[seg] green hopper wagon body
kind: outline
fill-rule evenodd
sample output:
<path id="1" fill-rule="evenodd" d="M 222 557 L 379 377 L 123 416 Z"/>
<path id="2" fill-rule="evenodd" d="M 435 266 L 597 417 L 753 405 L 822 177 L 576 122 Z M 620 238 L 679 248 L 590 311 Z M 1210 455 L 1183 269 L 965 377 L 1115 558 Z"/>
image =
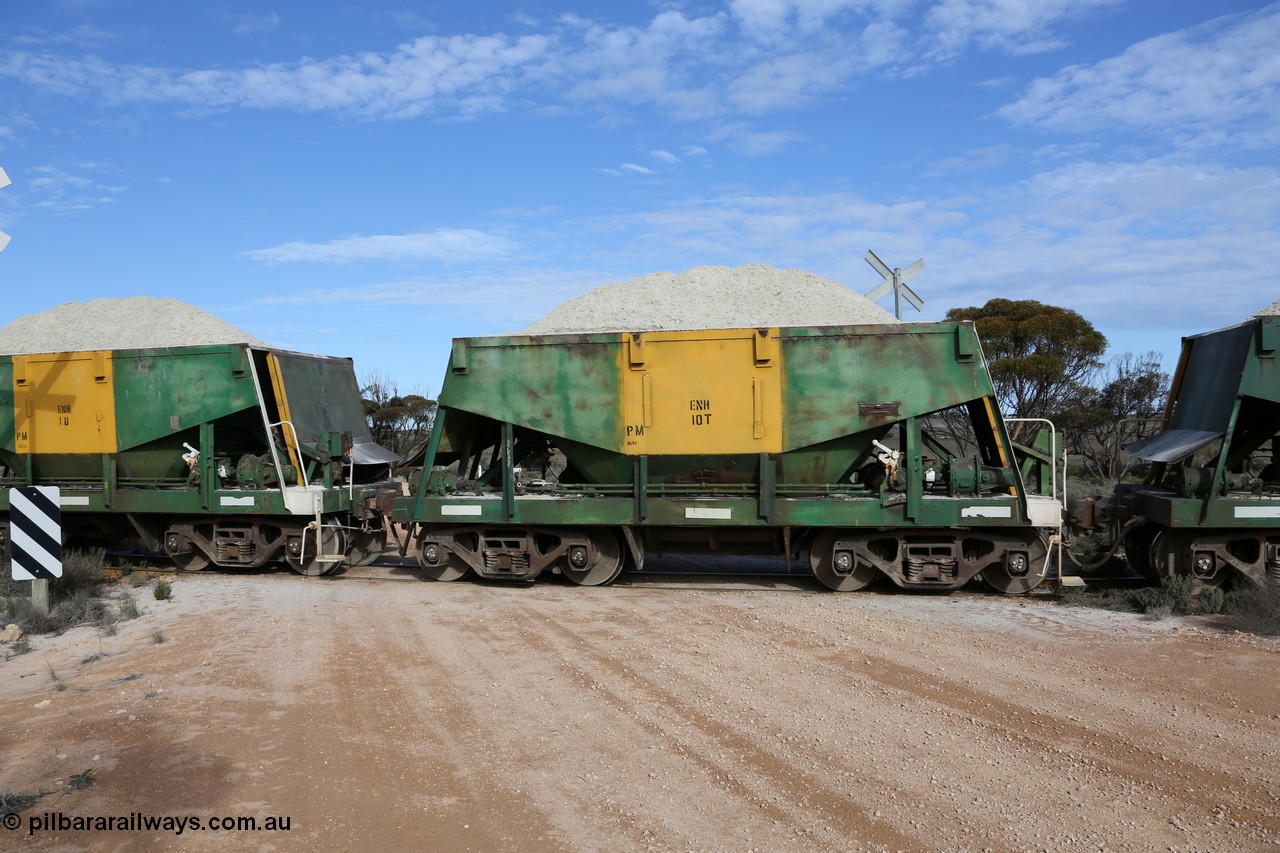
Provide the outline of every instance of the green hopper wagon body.
<path id="1" fill-rule="evenodd" d="M 1060 505 L 1049 495 L 1029 495 L 995 397 L 974 327 L 966 322 L 891 325 L 661 331 L 455 339 L 440 406 L 414 494 L 395 503 L 395 520 L 414 525 L 417 560 L 431 576 L 448 580 L 471 572 L 489 578 L 531 579 L 547 569 L 584 584 L 608 583 L 628 564 L 642 566 L 646 553 L 806 554 L 816 576 L 832 589 L 855 590 L 884 574 L 903 587 L 953 589 L 977 576 L 1004 592 L 1026 592 L 1044 576 L 1047 533 L 1060 521 Z"/>
<path id="2" fill-rule="evenodd" d="M 1147 484 L 1119 486 L 1103 520 L 1122 526 L 1126 555 L 1133 568 L 1153 580 L 1176 574 L 1190 575 L 1211 586 L 1238 579 L 1257 584 L 1280 578 L 1280 316 L 1264 316 L 1225 329 L 1184 338 L 1161 431 L 1153 437 L 1127 447 L 1132 454 L 1153 464 Z"/>
<path id="3" fill-rule="evenodd" d="M 1 356 L 0 370 L 0 509 L 7 524 L 9 488 L 34 485 L 58 487 L 64 531 L 77 538 L 140 538 L 150 549 L 167 553 L 182 569 L 255 566 L 281 558 L 303 574 L 318 574 L 381 549 L 385 533 L 376 501 L 396 456 L 371 442 L 351 361 L 236 344 L 168 348 L 84 351 Z"/>

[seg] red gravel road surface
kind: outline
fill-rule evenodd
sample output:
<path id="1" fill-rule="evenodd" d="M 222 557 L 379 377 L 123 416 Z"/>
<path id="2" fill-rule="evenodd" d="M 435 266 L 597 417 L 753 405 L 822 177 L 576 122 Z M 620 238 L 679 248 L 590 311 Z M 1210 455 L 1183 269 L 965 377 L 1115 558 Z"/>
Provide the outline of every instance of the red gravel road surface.
<path id="1" fill-rule="evenodd" d="M 89 627 L 33 640 L 34 651 L 0 662 L 0 785 L 9 793 L 48 792 L 0 836 L 0 848 L 24 850 L 999 851 L 1255 851 L 1280 848 L 1280 642 L 1227 632 L 1205 618 L 1146 621 L 1139 617 L 980 594 L 827 593 L 811 580 L 627 577 L 611 588 L 579 588 L 548 580 L 529 586 L 421 582 L 399 567 L 380 580 L 267 574 L 181 576 L 169 602 L 120 584 L 146 611 L 110 636 Z M 288 829 L 211 829 L 208 822 L 226 817 L 288 820 Z M 170 818 L 170 828 L 91 828 L 94 820 L 131 817 Z M 88 769 L 93 783 L 75 791 L 67 782 Z"/>

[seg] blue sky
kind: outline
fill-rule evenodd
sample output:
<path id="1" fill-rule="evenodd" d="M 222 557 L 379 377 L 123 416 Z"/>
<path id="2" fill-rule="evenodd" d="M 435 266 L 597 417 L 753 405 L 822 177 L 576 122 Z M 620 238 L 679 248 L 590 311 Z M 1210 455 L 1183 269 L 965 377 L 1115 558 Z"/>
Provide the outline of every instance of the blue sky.
<path id="1" fill-rule="evenodd" d="M 865 292 L 880 280 L 861 258 L 869 248 L 897 267 L 924 256 L 928 269 L 913 281 L 929 319 L 997 296 L 1035 299 L 1076 309 L 1109 337 L 1114 352 L 1158 350 L 1175 359 L 1180 337 L 1238 322 L 1280 297 L 1280 3 L 1183 0 L 748 0 L 606 4 L 563 2 L 363 4 L 93 0 L 0 1 L 0 163 L 14 183 L 0 192 L 0 226 L 13 240 L 0 257 L 5 321 L 71 300 L 140 295 L 180 297 L 284 348 L 355 357 L 358 375 L 380 374 L 406 390 L 438 391 L 451 337 L 517 330 L 571 297 L 605 283 L 705 264 L 799 267 Z"/>

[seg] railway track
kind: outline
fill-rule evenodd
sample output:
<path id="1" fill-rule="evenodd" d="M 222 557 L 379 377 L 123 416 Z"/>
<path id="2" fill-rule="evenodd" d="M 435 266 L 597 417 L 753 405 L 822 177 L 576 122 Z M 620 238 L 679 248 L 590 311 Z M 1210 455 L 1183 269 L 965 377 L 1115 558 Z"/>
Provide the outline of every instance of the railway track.
<path id="1" fill-rule="evenodd" d="M 784 561 L 758 558 L 710 558 L 710 567 L 687 556 L 653 558 L 643 571 L 629 571 L 621 575 L 611 586 L 659 588 L 663 586 L 685 590 L 722 591 L 731 590 L 790 591 L 826 595 L 833 594 L 818 583 L 807 569 L 794 564 L 789 572 Z M 165 577 L 194 577 L 200 575 L 234 575 L 242 577 L 296 577 L 301 583 L 311 580 L 293 572 L 285 565 L 271 565 L 254 569 L 220 569 L 213 567 L 197 572 L 178 571 L 165 557 L 134 553 L 109 554 L 103 570 L 107 577 L 117 579 L 129 575 Z M 367 566 L 344 568 L 324 577 L 326 581 L 341 580 L 423 583 L 424 578 L 414 559 L 390 552 Z M 1088 578 L 1087 585 L 1092 588 L 1126 588 L 1149 585 L 1144 579 L 1132 577 L 1108 576 Z M 1056 601 L 1061 597 L 1062 587 L 1051 577 L 1044 585 L 1023 596 L 1022 600 L 1039 602 Z M 961 598 L 988 598 L 998 594 L 979 587 L 952 591 L 944 594 Z M 869 589 L 868 593 L 911 595 L 885 582 Z M 523 586 L 522 582 L 481 581 L 467 580 L 461 582 Z M 538 583 L 568 583 L 553 575 L 549 575 Z"/>

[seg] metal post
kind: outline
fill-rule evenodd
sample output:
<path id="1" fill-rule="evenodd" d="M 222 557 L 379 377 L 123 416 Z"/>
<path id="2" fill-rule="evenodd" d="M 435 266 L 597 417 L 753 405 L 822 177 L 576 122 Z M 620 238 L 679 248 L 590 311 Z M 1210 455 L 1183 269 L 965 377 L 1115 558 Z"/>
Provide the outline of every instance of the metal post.
<path id="1" fill-rule="evenodd" d="M 634 458 L 632 467 L 633 487 L 634 520 L 637 525 L 647 519 L 648 477 L 647 455 L 641 455 Z"/>
<path id="2" fill-rule="evenodd" d="M 758 516 L 768 523 L 772 523 L 774 514 L 776 491 L 776 473 L 775 460 L 767 453 L 760 453 L 759 458 L 759 477 Z"/>
<path id="3" fill-rule="evenodd" d="M 420 473 L 416 497 L 412 513 L 413 518 L 420 518 L 423 511 L 424 502 L 429 490 L 431 472 L 435 464 L 435 460 L 444 430 L 446 410 L 438 407 L 433 420 L 432 429 L 423 463 L 423 467 Z M 460 457 L 458 473 L 460 479 L 466 476 L 465 466 L 470 450 L 469 449 Z"/>
<path id="4" fill-rule="evenodd" d="M 37 612 L 44 616 L 48 616 L 50 611 L 50 591 L 48 579 L 36 579 L 31 582 L 31 597 L 32 603 Z"/>
<path id="5" fill-rule="evenodd" d="M 501 428 L 501 437 L 499 450 L 500 456 L 503 495 L 502 500 L 504 517 L 511 520 L 515 514 L 515 493 L 513 447 L 513 427 L 511 423 L 503 422 Z"/>

